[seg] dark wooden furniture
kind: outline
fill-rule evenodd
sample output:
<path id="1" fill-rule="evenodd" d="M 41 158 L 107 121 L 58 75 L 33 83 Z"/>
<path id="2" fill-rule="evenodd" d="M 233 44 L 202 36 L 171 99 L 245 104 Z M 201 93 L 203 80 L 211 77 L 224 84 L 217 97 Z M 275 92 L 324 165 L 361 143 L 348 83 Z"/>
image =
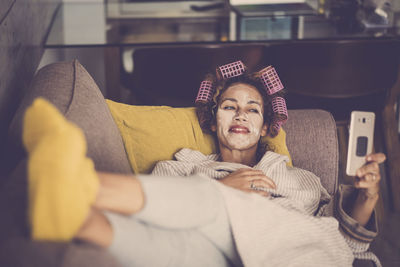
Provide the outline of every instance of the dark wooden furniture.
<path id="1" fill-rule="evenodd" d="M 133 54 L 134 72 L 131 74 L 124 73 L 121 80 L 124 86 L 130 90 L 131 94 L 129 103 L 133 104 L 156 105 L 168 105 L 177 107 L 182 106 L 193 106 L 199 86 L 206 73 L 212 71 L 221 64 L 226 64 L 241 59 L 248 68 L 253 69 L 258 69 L 263 67 L 264 61 L 264 45 L 229 45 L 231 46 L 207 47 L 183 47 L 161 48 L 145 48 L 135 50 Z"/>
<path id="2" fill-rule="evenodd" d="M 397 81 L 392 87 L 389 91 L 382 114 L 383 130 L 386 149 L 389 178 L 388 183 L 391 193 L 392 200 L 391 202 L 393 206 L 396 211 L 400 211 L 400 144 L 399 123 L 399 119 L 398 115 L 396 116 L 397 111 L 397 115 L 399 111 L 400 99 L 400 70 L 399 73 Z"/>

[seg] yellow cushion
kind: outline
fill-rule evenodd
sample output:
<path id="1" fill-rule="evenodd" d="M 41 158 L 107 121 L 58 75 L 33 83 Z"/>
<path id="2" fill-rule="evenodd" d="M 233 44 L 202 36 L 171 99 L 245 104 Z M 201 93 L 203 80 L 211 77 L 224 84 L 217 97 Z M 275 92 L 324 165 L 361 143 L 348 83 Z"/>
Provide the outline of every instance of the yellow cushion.
<path id="1" fill-rule="evenodd" d="M 123 104 L 107 100 L 107 103 L 113 117 L 121 133 L 129 160 L 135 173 L 147 173 L 151 172 L 156 162 L 163 160 L 169 160 L 173 159 L 173 155 L 181 149 L 186 148 L 197 150 L 207 155 L 213 153 L 217 153 L 216 141 L 212 135 L 204 134 L 200 128 L 194 108 L 175 108 L 164 106 L 138 106 Z M 264 137 L 261 142 L 267 142 L 271 149 L 276 152 L 290 157 L 285 140 L 286 134 L 282 129 L 279 134 L 274 138 Z M 289 164 L 291 167 L 291 160 Z"/>

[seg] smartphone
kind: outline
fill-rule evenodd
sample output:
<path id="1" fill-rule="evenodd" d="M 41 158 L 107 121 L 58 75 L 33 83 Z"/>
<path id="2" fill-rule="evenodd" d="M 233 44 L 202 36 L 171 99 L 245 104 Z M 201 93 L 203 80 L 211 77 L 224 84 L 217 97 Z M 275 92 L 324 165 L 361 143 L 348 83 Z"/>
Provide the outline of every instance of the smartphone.
<path id="1" fill-rule="evenodd" d="M 351 118 L 349 131 L 349 135 L 348 150 L 347 159 L 346 174 L 349 176 L 355 176 L 357 169 L 364 165 L 366 162 L 365 158 L 368 154 L 372 153 L 374 133 L 375 113 L 372 112 L 354 111 L 351 114 Z"/>

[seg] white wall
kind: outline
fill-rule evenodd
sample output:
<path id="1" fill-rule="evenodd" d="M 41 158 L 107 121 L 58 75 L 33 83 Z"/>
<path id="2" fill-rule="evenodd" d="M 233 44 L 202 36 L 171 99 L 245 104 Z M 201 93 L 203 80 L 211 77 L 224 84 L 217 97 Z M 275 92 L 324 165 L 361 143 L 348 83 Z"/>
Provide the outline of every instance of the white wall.
<path id="1" fill-rule="evenodd" d="M 98 2 L 102 2 L 105 0 L 62 0 L 62 2 L 67 3 L 87 3 Z"/>
<path id="2" fill-rule="evenodd" d="M 39 66 L 38 69 L 48 64 L 56 62 L 65 61 L 70 61 L 74 59 L 78 59 L 80 63 L 84 66 L 91 75 L 103 93 L 105 92 L 106 88 L 105 70 L 104 57 L 104 49 L 100 47 L 94 48 L 66 48 L 62 49 L 54 48 L 45 49 L 45 51 Z"/>
<path id="3" fill-rule="evenodd" d="M 87 10 L 74 7 L 73 3 L 88 3 L 103 2 L 103 0 L 62 0 L 66 4 L 63 8 L 64 11 L 60 20 L 56 20 L 57 26 L 62 32 L 62 40 L 67 44 L 82 44 L 105 43 L 106 39 L 106 20 L 104 14 L 104 6 L 98 5 L 91 6 L 90 13 Z M 55 48 L 47 49 L 46 48 L 38 69 L 50 63 L 62 61 L 69 61 L 77 58 L 93 77 L 103 92 L 106 86 L 105 81 L 104 49 L 100 47 L 70 48 Z"/>

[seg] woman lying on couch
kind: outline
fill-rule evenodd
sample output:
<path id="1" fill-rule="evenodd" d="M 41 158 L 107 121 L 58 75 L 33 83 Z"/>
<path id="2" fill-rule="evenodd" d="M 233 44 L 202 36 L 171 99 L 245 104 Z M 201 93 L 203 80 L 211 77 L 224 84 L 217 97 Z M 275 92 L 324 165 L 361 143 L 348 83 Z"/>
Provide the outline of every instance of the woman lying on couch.
<path id="1" fill-rule="evenodd" d="M 24 123 L 24 142 L 29 154 L 29 214 L 32 238 L 38 239 L 66 241 L 76 238 L 108 248 L 124 266 L 284 266 L 296 264 L 300 266 L 351 266 L 354 257 L 375 259 L 373 254 L 366 252 L 370 243 L 376 234 L 373 210 L 378 198 L 380 176 L 378 165 L 386 159 L 382 153 L 367 156 L 367 163 L 357 171 L 354 186 L 338 194 L 334 202 L 321 184 L 319 178 L 307 171 L 287 166 L 288 158 L 270 151 L 259 144 L 260 137 L 266 135 L 276 135 L 281 125 L 287 118 L 280 82 L 273 68 L 269 67 L 250 75 L 240 61 L 218 68 L 216 75 L 209 75 L 201 85 L 197 101 L 198 118 L 203 130 L 215 132 L 218 140 L 220 154 L 206 156 L 197 151 L 183 149 L 176 154 L 176 161 L 158 162 L 151 176 L 140 175 L 136 177 L 96 172 L 90 159 L 86 158 L 86 146 L 83 134 L 77 127 L 67 121 L 46 101 L 39 99 L 27 110 Z M 355 191 L 355 201 L 350 201 L 351 191 Z"/>

